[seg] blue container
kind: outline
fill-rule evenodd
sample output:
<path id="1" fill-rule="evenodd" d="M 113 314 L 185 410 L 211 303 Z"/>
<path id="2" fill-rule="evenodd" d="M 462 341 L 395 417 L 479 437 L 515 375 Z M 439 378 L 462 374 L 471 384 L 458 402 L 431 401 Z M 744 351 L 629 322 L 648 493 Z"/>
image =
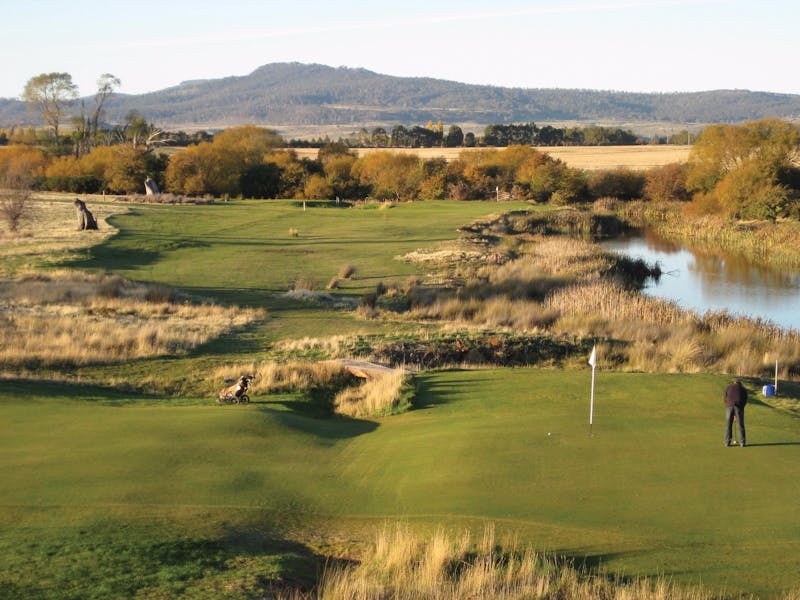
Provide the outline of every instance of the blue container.
<path id="1" fill-rule="evenodd" d="M 764 397 L 771 397 L 775 395 L 775 386 L 770 384 L 771 385 L 765 385 L 762 389 L 762 393 Z"/>

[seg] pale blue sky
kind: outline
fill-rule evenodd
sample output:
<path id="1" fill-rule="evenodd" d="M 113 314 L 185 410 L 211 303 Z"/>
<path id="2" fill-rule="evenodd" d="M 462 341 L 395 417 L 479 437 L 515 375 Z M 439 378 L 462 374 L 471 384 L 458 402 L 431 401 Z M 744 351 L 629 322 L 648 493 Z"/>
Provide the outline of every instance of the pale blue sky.
<path id="1" fill-rule="evenodd" d="M 390 2 L 351 0 L 266 0 L 139 0 L 135 2 L 87 0 L 0 0 L 0 65 L 0 97 L 18 97 L 29 78 L 43 72 L 70 72 L 82 95 L 94 94 L 97 77 L 107 71 L 122 79 L 122 93 L 142 93 L 176 85 L 184 80 L 246 74 L 266 63 L 291 61 L 363 68 L 390 75 L 432 77 L 497 86 L 607 89 L 631 91 L 693 91 L 725 88 L 800 93 L 798 72 L 800 4 L 795 0 L 441 0 Z"/>

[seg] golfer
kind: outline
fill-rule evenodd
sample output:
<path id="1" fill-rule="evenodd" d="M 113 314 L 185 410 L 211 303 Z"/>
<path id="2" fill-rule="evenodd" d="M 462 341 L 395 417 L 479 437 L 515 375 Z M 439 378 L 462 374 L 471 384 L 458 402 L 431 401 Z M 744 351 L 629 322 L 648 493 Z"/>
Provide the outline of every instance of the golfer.
<path id="1" fill-rule="evenodd" d="M 739 435 L 739 442 L 741 446 L 746 446 L 746 438 L 744 416 L 744 409 L 747 402 L 747 391 L 743 386 L 740 380 L 736 380 L 727 386 L 724 395 L 724 401 L 726 409 L 726 417 L 725 446 L 730 446 L 732 437 L 732 429 L 734 418 L 738 421 Z"/>

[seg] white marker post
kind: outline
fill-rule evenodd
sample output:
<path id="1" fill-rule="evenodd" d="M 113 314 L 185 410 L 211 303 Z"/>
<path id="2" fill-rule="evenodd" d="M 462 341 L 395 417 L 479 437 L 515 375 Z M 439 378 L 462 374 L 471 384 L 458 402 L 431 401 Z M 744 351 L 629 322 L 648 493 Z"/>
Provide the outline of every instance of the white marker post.
<path id="1" fill-rule="evenodd" d="M 590 435 L 592 434 L 593 418 L 594 396 L 595 378 L 596 356 L 596 345 L 595 345 L 589 358 L 588 363 L 592 368 L 591 388 L 590 405 L 590 414 L 589 418 L 590 428 Z"/>
<path id="2" fill-rule="evenodd" d="M 774 386 L 775 390 L 774 389 L 776 397 L 778 393 L 778 360 L 776 357 L 775 368 L 775 382 Z"/>

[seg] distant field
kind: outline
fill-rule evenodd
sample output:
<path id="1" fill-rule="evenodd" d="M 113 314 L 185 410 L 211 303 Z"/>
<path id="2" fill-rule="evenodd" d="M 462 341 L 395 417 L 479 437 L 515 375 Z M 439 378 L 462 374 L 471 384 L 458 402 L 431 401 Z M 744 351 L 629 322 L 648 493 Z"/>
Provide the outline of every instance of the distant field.
<path id="1" fill-rule="evenodd" d="M 537 147 L 537 149 L 565 162 L 572 167 L 588 170 L 596 170 L 622 168 L 641 170 L 677 162 L 686 162 L 691 146 L 681 146 L 665 145 L 663 146 L 591 146 L 569 147 Z M 374 152 L 390 151 L 414 154 L 424 159 L 443 158 L 449 161 L 456 159 L 460 153 L 478 150 L 482 148 L 421 148 L 407 149 L 359 148 L 354 150 L 361 156 Z M 301 158 L 316 158 L 319 151 L 315 148 L 294 149 Z"/>
<path id="2" fill-rule="evenodd" d="M 597 170 L 623 168 L 642 170 L 671 163 L 687 161 L 691 146 L 682 146 L 664 145 L 662 146 L 589 146 L 567 147 L 537 147 L 537 149 L 565 162 L 572 167 L 587 170 Z M 353 150 L 360 156 L 375 152 L 399 152 L 413 154 L 425 159 L 443 158 L 449 161 L 455 160 L 461 152 L 469 152 L 485 148 L 358 148 Z M 300 158 L 317 159 L 318 148 L 294 148 Z M 183 148 L 167 147 L 161 150 L 170 156 L 178 152 Z"/>

